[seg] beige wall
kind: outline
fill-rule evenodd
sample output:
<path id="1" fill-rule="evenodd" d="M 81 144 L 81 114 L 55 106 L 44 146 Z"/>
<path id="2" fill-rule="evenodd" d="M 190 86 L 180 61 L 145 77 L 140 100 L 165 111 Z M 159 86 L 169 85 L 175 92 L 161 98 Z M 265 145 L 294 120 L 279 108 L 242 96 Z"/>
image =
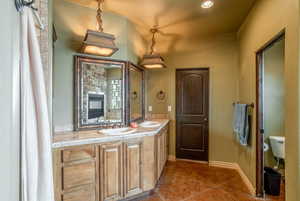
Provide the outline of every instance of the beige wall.
<path id="1" fill-rule="evenodd" d="M 273 45 L 273 46 L 264 51 L 264 88 L 264 115 L 265 143 L 270 145 L 269 136 L 285 136 L 284 129 L 284 38 Z M 265 158 L 265 166 L 274 167 L 276 163 L 272 151 L 271 146 L 270 149 L 264 154 Z"/>
<path id="2" fill-rule="evenodd" d="M 176 68 L 180 68 L 209 67 L 210 73 L 210 126 L 209 137 L 210 141 L 209 150 L 209 160 L 216 161 L 236 162 L 236 142 L 233 140 L 232 125 L 233 112 L 232 103 L 237 101 L 238 93 L 237 87 L 238 73 L 238 46 L 235 34 L 225 34 L 225 35 L 203 39 L 195 50 L 190 52 L 182 52 L 165 55 L 167 65 L 167 69 L 155 70 L 149 70 L 147 73 L 147 105 L 153 105 L 153 113 L 167 113 L 167 106 L 172 105 L 172 112 L 169 114 L 172 121 L 171 126 L 169 154 L 175 156 L 175 76 Z M 167 97 L 165 102 L 161 102 L 156 99 L 156 94 L 161 90 L 166 91 Z"/>
<path id="3" fill-rule="evenodd" d="M 87 29 L 95 29 L 97 24 L 96 21 L 96 9 L 92 9 L 68 2 L 64 0 L 54 0 L 53 4 L 54 10 L 54 23 L 58 38 L 54 47 L 53 84 L 53 122 L 54 130 L 71 130 L 73 127 L 73 104 L 74 100 L 73 93 L 73 67 L 74 55 L 79 52 Z M 119 50 L 110 58 L 124 60 L 129 60 L 135 63 L 137 62 L 139 57 L 143 55 L 146 49 L 146 43 L 144 40 L 136 30 L 132 23 L 123 17 L 112 13 L 105 13 L 103 15 L 103 24 L 105 32 L 114 34 L 116 38 L 116 44 Z"/>
<path id="4" fill-rule="evenodd" d="M 286 113 L 285 120 L 286 148 L 286 169 L 287 201 L 300 201 L 299 168 L 299 105 L 299 55 L 299 4 L 298 0 L 290 0 L 286 1 L 276 0 L 259 0 L 250 13 L 239 32 L 240 54 L 239 64 L 240 68 L 239 77 L 239 92 L 241 101 L 246 102 L 254 102 L 256 97 L 256 78 L 255 80 L 256 65 L 255 52 L 274 37 L 277 34 L 284 29 L 286 30 L 285 59 L 284 71 L 286 79 L 285 82 L 285 107 L 284 109 Z M 255 129 L 253 129 L 252 147 L 248 148 L 239 148 L 238 155 L 238 163 L 254 185 L 256 180 L 255 175 L 256 168 L 255 155 Z"/>

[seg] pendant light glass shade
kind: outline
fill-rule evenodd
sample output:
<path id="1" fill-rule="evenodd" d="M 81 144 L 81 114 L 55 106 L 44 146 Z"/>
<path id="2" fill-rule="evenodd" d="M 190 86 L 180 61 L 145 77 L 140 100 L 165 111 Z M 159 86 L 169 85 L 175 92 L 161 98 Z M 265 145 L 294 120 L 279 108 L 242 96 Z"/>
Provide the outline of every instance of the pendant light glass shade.
<path id="1" fill-rule="evenodd" d="M 107 57 L 112 56 L 118 49 L 115 44 L 115 39 L 114 35 L 106 33 L 103 32 L 102 21 L 102 5 L 104 1 L 105 0 L 98 0 L 98 5 L 97 14 L 96 18 L 98 23 L 98 31 L 88 30 L 85 36 L 85 38 L 83 42 L 82 51 L 83 53 L 102 56 Z"/>
<path id="2" fill-rule="evenodd" d="M 140 64 L 141 65 L 146 68 L 151 69 L 166 68 L 166 66 L 164 60 L 158 53 L 154 53 L 154 47 L 156 43 L 155 38 L 155 34 L 159 31 L 155 28 L 154 28 L 150 30 L 153 35 L 152 39 L 151 52 L 152 53 L 148 54 L 144 55 L 144 56 Z"/>
<path id="3" fill-rule="evenodd" d="M 140 64 L 146 68 L 150 69 L 161 68 L 166 68 L 166 66 L 163 58 L 158 54 L 154 54 L 150 55 L 144 55 L 144 56 L 141 63 Z"/>
<path id="4" fill-rule="evenodd" d="M 113 35 L 107 33 L 89 30 L 87 32 L 84 40 L 83 43 L 82 51 L 87 54 L 91 54 L 96 55 L 108 57 L 113 55 L 118 49 L 115 44 L 114 42 L 115 38 Z"/>

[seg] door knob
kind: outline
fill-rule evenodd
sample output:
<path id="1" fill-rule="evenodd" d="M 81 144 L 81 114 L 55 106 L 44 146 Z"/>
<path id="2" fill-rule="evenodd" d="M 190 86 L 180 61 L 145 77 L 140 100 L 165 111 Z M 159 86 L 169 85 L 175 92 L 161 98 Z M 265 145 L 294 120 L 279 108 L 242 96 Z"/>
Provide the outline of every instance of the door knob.
<path id="1" fill-rule="evenodd" d="M 204 121 L 208 121 L 208 118 L 204 118 Z"/>

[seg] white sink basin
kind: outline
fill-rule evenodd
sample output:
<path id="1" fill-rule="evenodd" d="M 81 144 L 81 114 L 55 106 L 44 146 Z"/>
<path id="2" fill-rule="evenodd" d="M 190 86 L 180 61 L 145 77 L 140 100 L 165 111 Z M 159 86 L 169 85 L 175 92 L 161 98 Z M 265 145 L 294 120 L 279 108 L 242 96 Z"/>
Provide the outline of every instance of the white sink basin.
<path id="1" fill-rule="evenodd" d="M 105 129 L 99 131 L 99 132 L 106 135 L 123 135 L 130 134 L 136 132 L 136 129 L 128 128 L 130 127 L 126 127 L 124 128 Z"/>
<path id="2" fill-rule="evenodd" d="M 145 121 L 140 124 L 138 125 L 145 128 L 152 128 L 159 127 L 161 124 L 159 122 L 151 121 Z"/>

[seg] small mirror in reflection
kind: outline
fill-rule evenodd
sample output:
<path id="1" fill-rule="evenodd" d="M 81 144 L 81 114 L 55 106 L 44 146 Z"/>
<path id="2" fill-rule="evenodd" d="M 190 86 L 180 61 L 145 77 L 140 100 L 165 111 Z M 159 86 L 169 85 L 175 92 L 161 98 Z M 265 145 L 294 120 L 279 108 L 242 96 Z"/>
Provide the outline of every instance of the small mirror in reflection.
<path id="1" fill-rule="evenodd" d="M 131 65 L 129 69 L 130 79 L 130 119 L 131 121 L 135 121 L 140 119 L 143 118 L 143 71 L 140 69 L 132 65 Z"/>

